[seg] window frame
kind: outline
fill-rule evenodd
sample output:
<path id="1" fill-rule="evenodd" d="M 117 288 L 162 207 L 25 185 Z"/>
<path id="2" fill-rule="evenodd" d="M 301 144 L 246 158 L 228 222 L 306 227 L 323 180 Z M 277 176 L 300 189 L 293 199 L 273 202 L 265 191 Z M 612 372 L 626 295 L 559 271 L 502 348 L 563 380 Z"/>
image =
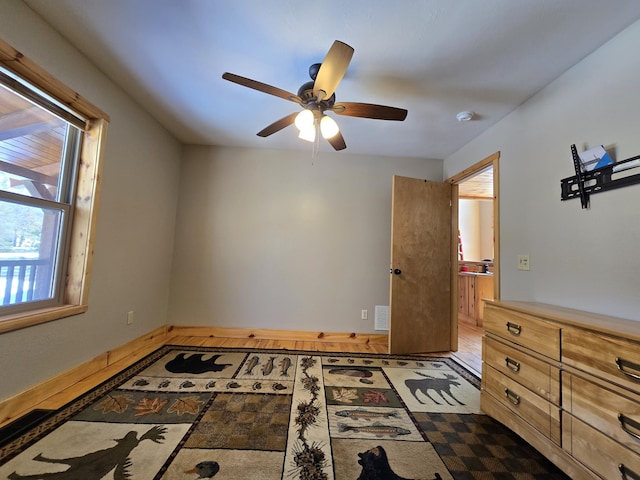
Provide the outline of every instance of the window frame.
<path id="1" fill-rule="evenodd" d="M 109 120 L 108 115 L 51 75 L 9 44 L 0 39 L 0 65 L 30 83 L 73 111 L 77 112 L 87 119 L 83 134 L 83 138 L 79 158 L 75 200 L 72 206 L 73 211 L 70 237 L 68 243 L 68 253 L 61 304 L 54 306 L 0 315 L 0 334 L 6 332 L 86 312 L 88 308 L 88 302 L 97 216 L 100 195 L 103 159 Z"/>

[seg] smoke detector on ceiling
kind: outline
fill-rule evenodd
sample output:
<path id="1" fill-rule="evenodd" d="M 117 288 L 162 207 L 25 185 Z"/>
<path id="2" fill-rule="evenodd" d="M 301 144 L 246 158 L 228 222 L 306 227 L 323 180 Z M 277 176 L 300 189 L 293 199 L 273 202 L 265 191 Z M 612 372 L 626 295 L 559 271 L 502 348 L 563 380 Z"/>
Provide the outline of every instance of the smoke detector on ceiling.
<path id="1" fill-rule="evenodd" d="M 472 120 L 474 117 L 475 113 L 471 111 L 463 111 L 458 113 L 456 117 L 459 123 L 460 122 L 464 122 Z"/>

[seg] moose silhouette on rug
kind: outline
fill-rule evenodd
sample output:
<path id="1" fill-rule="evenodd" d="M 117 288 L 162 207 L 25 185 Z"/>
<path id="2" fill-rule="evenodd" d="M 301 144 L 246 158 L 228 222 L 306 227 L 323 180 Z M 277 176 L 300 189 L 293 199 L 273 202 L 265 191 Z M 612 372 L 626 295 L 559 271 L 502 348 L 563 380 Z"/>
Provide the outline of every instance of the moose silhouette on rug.
<path id="1" fill-rule="evenodd" d="M 416 371 L 415 373 L 425 378 L 423 379 L 409 379 L 405 380 L 405 384 L 415 399 L 420 403 L 425 404 L 415 393 L 419 392 L 438 405 L 442 404 L 436 400 L 428 392 L 431 390 L 438 394 L 447 404 L 453 406 L 453 404 L 442 394 L 446 393 L 450 398 L 454 400 L 460 405 L 465 405 L 452 394 L 451 389 L 452 386 L 460 386 L 461 384 L 455 381 L 459 378 L 454 375 L 445 374 L 445 378 L 439 378 L 424 374 Z"/>
<path id="2" fill-rule="evenodd" d="M 378 446 L 359 454 L 360 460 L 357 461 L 362 467 L 362 471 L 356 480 L 412 480 L 397 475 L 391 468 L 386 452 L 382 446 Z M 426 480 L 443 480 L 439 473 L 435 473 L 435 477 Z"/>
<path id="3" fill-rule="evenodd" d="M 8 476 L 9 480 L 100 480 L 115 468 L 114 477 L 125 480 L 132 478 L 129 469 L 132 465 L 129 456 L 133 449 L 137 447 L 143 440 L 150 440 L 156 443 L 161 443 L 167 430 L 165 427 L 154 426 L 138 439 L 136 431 L 130 431 L 122 439 L 116 439 L 116 446 L 86 454 L 82 456 L 62 459 L 52 459 L 39 454 L 33 459 L 40 462 L 70 465 L 67 470 L 60 472 L 44 473 L 32 475 L 20 475 L 14 472 Z"/>

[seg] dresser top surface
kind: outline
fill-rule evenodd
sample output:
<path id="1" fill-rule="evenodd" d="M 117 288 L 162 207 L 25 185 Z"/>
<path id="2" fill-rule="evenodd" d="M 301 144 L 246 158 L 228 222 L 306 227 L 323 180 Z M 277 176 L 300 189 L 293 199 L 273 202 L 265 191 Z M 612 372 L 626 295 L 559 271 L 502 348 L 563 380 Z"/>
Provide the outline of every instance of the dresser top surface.
<path id="1" fill-rule="evenodd" d="M 530 315 L 536 316 L 542 319 L 592 330 L 602 333 L 623 337 L 629 339 L 640 341 L 640 321 L 625 319 L 589 312 L 536 302 L 532 302 L 508 300 L 486 300 L 486 306 L 490 305 Z"/>

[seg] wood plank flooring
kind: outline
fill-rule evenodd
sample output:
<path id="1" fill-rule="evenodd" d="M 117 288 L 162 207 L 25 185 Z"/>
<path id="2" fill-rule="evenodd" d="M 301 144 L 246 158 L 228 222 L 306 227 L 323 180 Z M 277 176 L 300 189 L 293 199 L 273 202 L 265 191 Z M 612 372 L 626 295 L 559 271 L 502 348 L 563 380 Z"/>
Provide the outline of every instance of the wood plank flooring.
<path id="1" fill-rule="evenodd" d="M 229 347 L 271 349 L 282 349 L 333 352 L 342 352 L 387 354 L 387 346 L 383 344 L 367 343 L 322 342 L 304 341 L 233 338 L 178 336 L 171 340 L 171 344 L 195 346 Z M 460 322 L 459 327 L 459 352 L 451 352 L 433 353 L 437 356 L 452 356 L 480 377 L 482 367 L 482 342 L 483 328 Z"/>
<path id="2" fill-rule="evenodd" d="M 376 342 L 369 343 L 312 341 L 308 340 L 283 340 L 248 338 L 214 337 L 206 336 L 177 335 L 169 339 L 168 343 L 176 345 L 250 348 L 263 349 L 278 349 L 301 350 L 323 352 L 341 352 L 383 354 L 387 354 L 387 344 Z M 54 394 L 32 407 L 42 409 L 57 409 L 101 383 L 133 363 L 136 359 L 125 356 L 107 367 L 65 389 Z M 476 327 L 460 322 L 459 327 L 459 351 L 428 354 L 424 356 L 449 356 L 454 358 L 480 377 L 482 364 L 481 339 L 483 332 L 482 327 Z M 3 422 L 0 427 L 7 423 Z"/>
<path id="3" fill-rule="evenodd" d="M 471 325 L 460 321 L 458 327 L 459 332 L 458 339 L 458 351 L 450 354 L 456 359 L 475 372 L 480 377 L 482 368 L 482 338 L 484 331 L 482 327 Z"/>

